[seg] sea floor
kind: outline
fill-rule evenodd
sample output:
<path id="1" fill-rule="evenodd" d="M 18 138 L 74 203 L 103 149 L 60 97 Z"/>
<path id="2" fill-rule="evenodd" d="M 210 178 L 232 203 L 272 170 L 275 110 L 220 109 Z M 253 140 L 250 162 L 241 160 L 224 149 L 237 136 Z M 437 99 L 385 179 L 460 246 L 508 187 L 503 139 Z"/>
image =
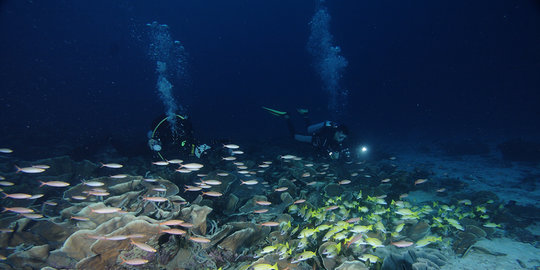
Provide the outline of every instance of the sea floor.
<path id="1" fill-rule="evenodd" d="M 511 270 L 516 269 L 538 269 L 540 262 L 540 249 L 536 248 L 530 244 L 520 242 L 507 238 L 497 238 L 493 239 L 484 239 L 475 243 L 472 251 L 462 258 L 455 257 L 450 259 L 441 269 L 445 270 L 456 269 L 470 270 L 489 269 L 506 269 Z"/>
<path id="2" fill-rule="evenodd" d="M 386 145 L 388 152 L 346 166 L 297 154 L 289 149 L 273 148 L 272 152 L 251 153 L 241 146 L 243 154 L 206 160 L 160 162 L 146 157 L 75 162 L 66 156 L 35 161 L 4 157 L 0 161 L 3 190 L 6 194 L 1 205 L 11 209 L 0 214 L 0 269 L 39 269 L 43 267 L 90 269 L 94 268 L 125 269 L 315 269 L 395 269 L 401 267 L 419 269 L 536 269 L 540 266 L 540 212 L 540 191 L 537 186 L 540 169 L 539 164 L 505 161 L 494 151 L 479 155 L 448 155 L 435 145 L 413 147 Z M 43 217 L 28 215 L 21 211 L 29 211 Z M 27 194 L 40 197 L 19 199 Z M 22 167 L 21 172 L 15 172 L 14 165 Z M 170 226 L 163 222 L 180 222 Z"/>

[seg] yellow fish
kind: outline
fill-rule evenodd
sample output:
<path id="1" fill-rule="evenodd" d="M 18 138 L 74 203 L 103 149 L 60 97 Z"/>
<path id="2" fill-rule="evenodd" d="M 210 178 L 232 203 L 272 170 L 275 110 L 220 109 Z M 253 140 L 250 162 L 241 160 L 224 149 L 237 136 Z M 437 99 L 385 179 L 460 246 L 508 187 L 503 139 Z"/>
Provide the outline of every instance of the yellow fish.
<path id="1" fill-rule="evenodd" d="M 266 264 L 257 264 L 252 266 L 254 270 L 278 270 L 278 267 L 276 262 L 274 265 Z"/>

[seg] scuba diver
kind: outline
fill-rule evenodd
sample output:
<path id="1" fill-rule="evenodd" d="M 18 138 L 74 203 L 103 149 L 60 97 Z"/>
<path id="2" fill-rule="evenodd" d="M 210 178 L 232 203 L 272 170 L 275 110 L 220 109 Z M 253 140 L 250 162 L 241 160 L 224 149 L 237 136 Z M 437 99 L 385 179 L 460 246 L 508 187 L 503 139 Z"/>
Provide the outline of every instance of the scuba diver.
<path id="1" fill-rule="evenodd" d="M 177 114 L 174 115 L 174 122 L 175 124 L 174 131 L 167 116 L 163 115 L 154 120 L 152 128 L 148 133 L 148 145 L 153 152 L 163 160 L 167 160 L 164 156 L 177 156 L 179 155 L 184 158 L 191 156 L 195 156 L 199 158 L 206 154 L 211 147 L 206 144 L 201 144 L 194 138 L 194 134 L 192 124 L 188 117 Z"/>
<path id="2" fill-rule="evenodd" d="M 315 124 L 311 124 L 307 116 L 308 110 L 302 109 L 296 110 L 303 116 L 307 129 L 306 135 L 297 134 L 291 119 L 288 113 L 265 107 L 261 107 L 265 110 L 273 115 L 280 117 L 284 117 L 286 119 L 288 128 L 291 136 L 297 141 L 311 144 L 315 149 L 320 157 L 328 157 L 333 160 L 341 160 L 348 164 L 352 163 L 352 159 L 350 151 L 348 147 L 344 146 L 344 142 L 349 133 L 348 129 L 345 125 L 330 121 L 326 121 Z"/>

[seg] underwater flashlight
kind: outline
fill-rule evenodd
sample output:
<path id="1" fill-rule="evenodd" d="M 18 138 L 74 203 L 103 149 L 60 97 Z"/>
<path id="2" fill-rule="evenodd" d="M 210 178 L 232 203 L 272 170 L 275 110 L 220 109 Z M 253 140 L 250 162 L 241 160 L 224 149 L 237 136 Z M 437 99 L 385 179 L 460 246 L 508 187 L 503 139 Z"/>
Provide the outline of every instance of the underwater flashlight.
<path id="1" fill-rule="evenodd" d="M 365 145 L 361 145 L 360 147 L 359 145 L 357 152 L 357 156 L 360 158 L 367 158 L 369 150 L 367 146 Z"/>

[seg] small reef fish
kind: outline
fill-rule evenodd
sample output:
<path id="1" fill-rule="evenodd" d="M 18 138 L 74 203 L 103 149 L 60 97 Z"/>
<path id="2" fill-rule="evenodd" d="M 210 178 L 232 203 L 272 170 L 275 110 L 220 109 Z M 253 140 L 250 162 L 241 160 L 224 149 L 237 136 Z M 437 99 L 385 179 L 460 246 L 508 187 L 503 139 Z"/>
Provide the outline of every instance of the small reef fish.
<path id="1" fill-rule="evenodd" d="M 209 243 L 211 240 L 207 238 L 199 237 L 189 237 L 189 240 L 197 243 Z"/>
<path id="2" fill-rule="evenodd" d="M 126 260 L 123 258 L 121 258 L 122 262 L 121 264 L 135 265 L 141 265 L 145 264 L 149 262 L 149 260 L 140 258 L 136 259 L 132 259 Z"/>
<path id="3" fill-rule="evenodd" d="M 184 161 L 183 160 L 177 159 L 171 159 L 173 160 L 169 160 L 167 161 L 171 164 L 180 164 Z"/>
<path id="4" fill-rule="evenodd" d="M 2 193 L 4 196 L 4 198 L 21 199 L 30 199 L 32 196 L 33 195 L 21 193 L 15 193 L 9 194 L 2 192 Z"/>
<path id="5" fill-rule="evenodd" d="M 255 203 L 259 205 L 266 206 L 271 205 L 272 203 L 268 201 L 255 201 Z"/>
<path id="6" fill-rule="evenodd" d="M 351 244 L 353 244 L 358 242 L 363 239 L 361 234 L 357 234 L 359 235 L 356 235 L 350 238 L 345 241 L 347 244 L 347 248 L 349 248 Z M 338 245 L 339 247 L 339 244 Z"/>
<path id="7" fill-rule="evenodd" d="M 122 208 L 112 207 L 103 207 L 105 208 L 95 209 L 91 209 L 91 212 L 102 214 L 107 214 L 119 212 L 121 209 Z"/>
<path id="8" fill-rule="evenodd" d="M 414 183 L 414 185 L 416 185 L 424 183 L 428 181 L 428 179 L 417 179 Z"/>
<path id="9" fill-rule="evenodd" d="M 97 181 L 86 181 L 88 182 L 83 181 L 82 183 L 85 185 L 93 187 L 97 187 L 105 185 L 104 184 L 104 183 Z"/>
<path id="10" fill-rule="evenodd" d="M 259 214 L 268 212 L 270 210 L 266 209 L 260 209 L 252 211 L 255 213 L 259 213 Z"/>
<path id="11" fill-rule="evenodd" d="M 182 220 L 169 220 L 167 221 L 166 221 L 159 223 L 159 225 L 164 226 L 176 226 L 181 224 L 185 222 Z"/>
<path id="12" fill-rule="evenodd" d="M 40 183 L 40 187 L 44 186 L 57 187 L 65 187 L 70 185 L 69 183 L 60 181 L 51 181 L 47 182 L 39 181 Z"/>
<path id="13" fill-rule="evenodd" d="M 120 241 L 128 239 L 130 237 L 127 235 L 114 235 L 116 236 L 111 236 L 103 238 L 106 240 L 115 241 Z"/>
<path id="14" fill-rule="evenodd" d="M 152 162 L 153 165 L 161 166 L 165 166 L 169 165 L 169 162 L 167 161 L 155 161 L 157 162 Z"/>
<path id="15" fill-rule="evenodd" d="M 122 179 L 127 177 L 129 175 L 125 174 L 115 174 L 117 175 L 112 175 L 109 177 L 116 179 Z"/>
<path id="16" fill-rule="evenodd" d="M 170 229 L 160 230 L 160 232 L 174 235 L 182 235 L 186 234 L 186 231 L 180 229 L 172 228 L 174 229 Z"/>
<path id="17" fill-rule="evenodd" d="M 36 219 L 43 218 L 43 215 L 39 214 L 29 213 L 23 213 L 25 214 L 21 214 L 25 217 L 31 219 Z"/>
<path id="18" fill-rule="evenodd" d="M 324 209 L 326 211 L 330 211 L 335 210 L 339 208 L 339 206 L 335 205 L 331 205 L 333 206 L 329 206 Z"/>
<path id="19" fill-rule="evenodd" d="M 384 246 L 381 241 L 377 238 L 370 237 L 365 239 L 366 243 L 374 247 L 384 247 Z"/>
<path id="20" fill-rule="evenodd" d="M 454 227 L 459 230 L 464 231 L 464 229 L 462 225 L 460 224 L 459 223 L 457 220 L 453 219 L 449 218 L 451 219 L 446 218 L 445 219 L 448 223 Z"/>
<path id="21" fill-rule="evenodd" d="M 357 259 L 359 259 L 365 262 L 369 261 L 369 263 L 376 263 L 379 259 L 380 261 L 380 258 L 374 255 L 370 254 L 363 254 L 362 256 Z"/>
<path id="22" fill-rule="evenodd" d="M 259 263 L 261 264 L 258 264 L 251 266 L 253 269 L 254 270 L 278 270 L 277 261 L 274 265 Z"/>
<path id="23" fill-rule="evenodd" d="M 7 181 L 0 181 L 0 185 L 3 186 L 13 186 L 14 184 L 14 183 Z"/>
<path id="24" fill-rule="evenodd" d="M 322 252 L 323 255 L 326 255 L 327 258 L 331 258 L 336 256 L 341 250 L 341 245 L 339 242 L 338 244 L 327 246 Z"/>
<path id="25" fill-rule="evenodd" d="M 405 241 L 401 240 L 403 241 L 394 242 L 390 243 L 393 245 L 400 248 L 412 246 L 414 243 L 409 241 Z"/>
<path id="26" fill-rule="evenodd" d="M 276 188 L 274 191 L 278 192 L 282 192 L 288 190 L 288 187 L 278 187 L 280 188 Z"/>
<path id="27" fill-rule="evenodd" d="M 206 192 L 202 192 L 203 197 L 204 195 L 214 197 L 219 197 L 223 195 L 222 193 L 213 191 L 210 191 Z"/>
<path id="28" fill-rule="evenodd" d="M 360 221 L 360 217 L 353 217 L 355 218 L 351 218 L 345 221 L 348 223 L 355 223 L 359 221 Z"/>
<path id="29" fill-rule="evenodd" d="M 203 182 L 204 183 L 208 185 L 212 185 L 214 186 L 222 184 L 222 182 L 217 180 L 202 180 Z"/>
<path id="30" fill-rule="evenodd" d="M 192 223 L 184 222 L 178 225 L 185 228 L 189 228 L 193 227 L 193 224 Z"/>
<path id="31" fill-rule="evenodd" d="M 157 252 L 157 250 L 151 246 L 147 244 L 139 242 L 137 242 L 132 239 L 130 239 L 132 244 L 145 251 L 153 253 Z"/>
<path id="32" fill-rule="evenodd" d="M 200 187 L 195 186 L 191 186 L 185 185 L 185 189 L 184 192 L 189 191 L 199 191 L 203 189 Z"/>
<path id="33" fill-rule="evenodd" d="M 17 170 L 16 173 L 20 172 L 29 173 L 27 174 L 32 174 L 41 173 L 45 171 L 46 170 L 42 168 L 32 167 L 25 167 L 21 168 L 16 165 L 15 166 Z"/>
<path id="34" fill-rule="evenodd" d="M 258 184 L 258 181 L 256 180 L 249 180 L 245 181 L 239 180 L 241 181 L 241 185 L 254 185 Z"/>
<path id="35" fill-rule="evenodd" d="M 300 199 L 295 201 L 294 200 L 293 204 L 300 204 L 305 202 L 307 200 L 303 199 Z"/>
<path id="36" fill-rule="evenodd" d="M 401 224 L 397 225 L 394 231 L 397 233 L 401 232 L 403 230 L 405 223 L 399 223 Z"/>
<path id="37" fill-rule="evenodd" d="M 9 153 L 13 153 L 13 150 L 9 148 L 0 148 L 0 153 L 9 154 Z"/>
<path id="38" fill-rule="evenodd" d="M 316 228 L 306 228 L 301 231 L 298 236 L 299 239 L 304 238 L 308 238 L 314 235 L 318 232 L 318 229 Z"/>
<path id="39" fill-rule="evenodd" d="M 2 212 L 8 211 L 21 214 L 32 213 L 35 211 L 32 209 L 21 207 L 5 207 L 3 211 Z"/>
<path id="40" fill-rule="evenodd" d="M 163 197 L 143 197 L 143 201 L 144 200 L 155 202 L 163 202 L 168 201 L 168 199 Z"/>
<path id="41" fill-rule="evenodd" d="M 224 144 L 223 147 L 230 149 L 238 149 L 241 147 L 235 144 Z"/>
<path id="42" fill-rule="evenodd" d="M 442 237 L 428 236 L 425 237 L 421 239 L 416 242 L 416 247 L 418 248 L 426 246 L 430 244 L 438 241 L 442 241 Z"/>
<path id="43" fill-rule="evenodd" d="M 205 166 L 204 165 L 199 163 L 189 163 L 185 164 L 180 164 L 181 169 L 182 168 L 185 168 L 191 170 L 196 170 L 200 169 Z"/>
<path id="44" fill-rule="evenodd" d="M 91 190 L 86 193 L 89 195 L 101 197 L 110 195 L 110 193 L 105 191 Z"/>
<path id="45" fill-rule="evenodd" d="M 484 227 L 491 228 L 500 228 L 501 226 L 500 224 L 496 224 L 491 222 L 490 222 L 483 224 Z"/>
<path id="46" fill-rule="evenodd" d="M 261 223 L 262 226 L 271 227 L 279 226 L 280 223 L 271 221 L 269 221 L 267 222 Z"/>
<path id="47" fill-rule="evenodd" d="M 114 163 L 101 163 L 101 167 L 104 167 L 114 169 L 122 168 L 123 166 L 122 164 Z"/>
<path id="48" fill-rule="evenodd" d="M 346 179 L 344 180 L 342 180 L 337 183 L 340 185 L 344 185 L 349 184 L 352 182 L 350 180 Z"/>
<path id="49" fill-rule="evenodd" d="M 73 215 L 70 219 L 76 220 L 79 221 L 88 221 L 89 219 L 88 217 L 74 216 Z"/>
<path id="50" fill-rule="evenodd" d="M 294 259 L 290 262 L 294 264 L 296 263 L 310 259 L 316 256 L 316 254 L 314 252 L 310 251 L 305 251 L 300 254 Z"/>

